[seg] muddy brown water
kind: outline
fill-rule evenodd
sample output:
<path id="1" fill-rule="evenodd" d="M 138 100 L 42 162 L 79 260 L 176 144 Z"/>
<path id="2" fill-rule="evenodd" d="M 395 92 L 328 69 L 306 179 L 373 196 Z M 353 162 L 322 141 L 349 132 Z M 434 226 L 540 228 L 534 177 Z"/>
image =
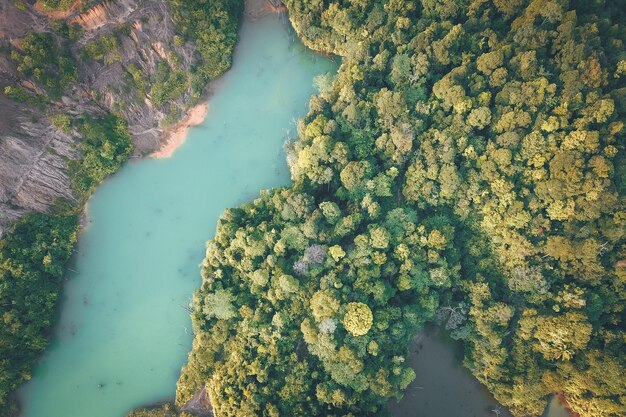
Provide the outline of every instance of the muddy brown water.
<path id="1" fill-rule="evenodd" d="M 416 336 L 410 350 L 409 363 L 416 373 L 416 378 L 408 387 L 401 401 L 391 400 L 388 407 L 393 417 L 514 417 L 505 407 L 498 403 L 487 389 L 462 364 L 463 354 L 461 344 L 453 340 L 443 332 L 435 328 L 428 328 Z M 553 396 L 541 417 L 569 417 L 569 412 L 558 402 L 558 397 Z"/>
<path id="2" fill-rule="evenodd" d="M 442 332 L 435 329 L 427 329 L 415 338 L 409 356 L 409 364 L 415 370 L 416 378 L 408 387 L 403 398 L 398 402 L 392 399 L 389 404 L 389 410 L 394 417 L 497 417 L 513 417 L 506 408 L 498 403 L 489 392 L 467 369 L 462 366 L 462 352 L 459 344 L 453 341 Z"/>

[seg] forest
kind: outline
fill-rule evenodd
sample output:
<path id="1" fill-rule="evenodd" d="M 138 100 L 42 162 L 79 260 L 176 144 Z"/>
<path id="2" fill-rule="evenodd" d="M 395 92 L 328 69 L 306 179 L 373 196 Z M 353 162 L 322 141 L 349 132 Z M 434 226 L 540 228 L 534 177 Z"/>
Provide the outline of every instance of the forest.
<path id="1" fill-rule="evenodd" d="M 416 374 L 405 363 L 412 338 L 426 323 L 437 322 L 464 345 L 464 364 L 516 417 L 540 415 L 551 393 L 560 392 L 580 417 L 616 417 L 626 415 L 624 312 L 626 284 L 624 130 L 626 107 L 626 9 L 623 2 L 564 0 L 367 1 L 363 0 L 320 1 L 286 0 L 293 27 L 308 47 L 344 58 L 337 76 L 317 79 L 320 94 L 311 98 L 309 114 L 298 124 L 298 138 L 287 146 L 293 186 L 263 192 L 252 202 L 224 211 L 215 238 L 209 241 L 202 269 L 203 282 L 193 299 L 194 346 L 178 384 L 177 405 L 184 405 L 201 387 L 207 386 L 217 416 L 385 416 L 387 400 L 400 396 Z"/>
<path id="2" fill-rule="evenodd" d="M 618 417 L 626 414 L 624 311 L 626 291 L 626 153 L 624 146 L 626 103 L 626 6 L 622 0 L 419 0 L 285 0 L 291 22 L 303 43 L 319 52 L 341 56 L 343 63 L 337 75 L 317 78 L 320 94 L 311 98 L 309 114 L 298 124 L 298 137 L 287 145 L 293 186 L 264 191 L 252 202 L 224 211 L 202 265 L 203 282 L 192 303 L 195 338 L 192 352 L 179 380 L 176 403 L 181 406 L 206 385 L 217 416 L 385 416 L 388 399 L 399 398 L 416 373 L 405 364 L 411 340 L 427 323 L 437 323 L 464 345 L 464 364 L 516 417 L 540 415 L 550 394 L 560 392 L 580 417 Z M 76 28 L 60 27 L 54 32 L 33 33 L 20 40 L 10 56 L 21 76 L 37 84 L 46 95 L 33 95 L 16 85 L 5 87 L 6 96 L 44 108 L 56 129 L 80 137 L 80 159 L 67 164 L 78 203 L 59 202 L 50 214 L 26 214 L 0 241 L 0 416 L 14 411 L 8 399 L 11 392 L 30 377 L 32 368 L 47 344 L 66 265 L 77 237 L 80 207 L 98 184 L 121 166 L 133 150 L 125 120 L 117 114 L 67 116 L 44 107 L 80 81 L 77 61 L 88 59 L 115 62 L 116 36 L 94 40 L 79 52 L 72 49 Z M 128 79 L 142 95 L 150 92 L 162 105 L 191 84 L 198 100 L 208 81 L 229 68 L 242 2 L 170 0 L 180 34 L 174 42 L 198 41 L 200 61 L 190 75 L 162 64 L 155 80 L 144 79 L 137 68 L 128 67 Z M 68 9 L 72 4 L 66 0 L 44 0 L 49 9 Z M 166 406 L 134 415 L 173 415 L 172 407 Z"/>

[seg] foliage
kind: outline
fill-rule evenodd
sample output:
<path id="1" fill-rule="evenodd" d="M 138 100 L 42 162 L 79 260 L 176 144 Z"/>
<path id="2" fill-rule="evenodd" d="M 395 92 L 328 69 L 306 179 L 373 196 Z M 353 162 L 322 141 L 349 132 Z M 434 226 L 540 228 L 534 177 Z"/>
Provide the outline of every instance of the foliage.
<path id="1" fill-rule="evenodd" d="M 132 85 L 134 86 L 137 91 L 139 99 L 141 98 L 146 94 L 148 87 L 149 82 L 146 79 L 142 71 L 138 66 L 131 62 L 126 68 L 128 75 L 132 81 Z"/>
<path id="2" fill-rule="evenodd" d="M 53 126 L 67 134 L 71 131 L 71 118 L 68 114 L 62 113 L 51 115 L 50 119 Z"/>
<path id="3" fill-rule="evenodd" d="M 178 30 L 188 39 L 194 42 L 201 59 L 201 63 L 196 70 L 194 87 L 197 92 L 201 91 L 209 80 L 220 75 L 230 67 L 234 46 L 236 42 L 239 18 L 243 11 L 243 1 L 239 0 L 232 1 L 194 0 L 170 0 L 173 16 L 173 20 Z M 182 43 L 178 39 L 176 43 Z"/>
<path id="4" fill-rule="evenodd" d="M 179 97 L 188 89 L 188 79 L 186 74 L 180 70 L 172 70 L 166 61 L 160 61 L 157 66 L 156 80 L 152 86 L 149 95 L 157 105 L 162 106 L 170 101 Z"/>
<path id="5" fill-rule="evenodd" d="M 61 37 L 72 41 L 76 41 L 80 38 L 83 33 L 82 27 L 78 23 L 74 22 L 68 24 L 68 22 L 63 20 L 57 20 L 50 22 L 50 24 L 55 33 Z"/>
<path id="6" fill-rule="evenodd" d="M 17 64 L 17 70 L 24 77 L 31 78 L 44 87 L 52 99 L 56 99 L 60 97 L 64 89 L 78 80 L 75 62 L 69 50 L 63 46 L 57 44 L 57 40 L 49 33 L 36 33 L 32 32 L 19 40 L 19 48 L 11 50 L 11 57 Z"/>
<path id="7" fill-rule="evenodd" d="M 56 10 L 63 11 L 68 10 L 73 4 L 75 0 L 39 0 L 39 2 L 43 7 L 45 9 L 51 11 L 58 11 Z"/>
<path id="8" fill-rule="evenodd" d="M 40 95 L 30 92 L 24 88 L 20 85 L 7 85 L 3 91 L 5 96 L 15 101 L 27 104 L 36 105 L 44 105 L 47 101 L 44 96 Z"/>
<path id="9" fill-rule="evenodd" d="M 2 322 L 0 329 L 0 415 L 10 415 L 8 397 L 12 390 L 31 377 L 31 369 L 47 345 L 47 336 L 54 318 L 56 302 L 62 289 L 64 268 L 77 237 L 78 227 L 78 215 L 73 212 L 59 214 L 31 214 L 23 217 L 0 242 L 0 315 Z"/>
<path id="10" fill-rule="evenodd" d="M 342 322 L 347 332 L 354 336 L 363 336 L 369 331 L 372 325 L 373 319 L 372 313 L 367 304 L 356 302 L 352 302 L 347 305 L 345 314 Z"/>
<path id="11" fill-rule="evenodd" d="M 311 99 L 311 110 L 299 125 L 300 139 L 289 147 L 293 187 L 264 192 L 256 201 L 224 213 L 203 265 L 203 284 L 193 301 L 196 341 L 179 383 L 177 401 L 182 403 L 206 382 L 218 416 L 289 415 L 382 415 L 387 398 L 400 395 L 415 374 L 404 363 L 412 335 L 435 315 L 465 346 L 465 365 L 516 415 L 539 415 L 550 392 L 561 391 L 581 417 L 625 415 L 626 386 L 620 379 L 626 364 L 623 328 L 626 218 L 623 185 L 624 122 L 626 99 L 623 71 L 624 13 L 610 1 L 590 8 L 577 1 L 402 1 L 287 1 L 294 28 L 310 47 L 343 56 L 344 63 L 334 80 L 320 80 L 321 94 Z M 371 329 L 361 336 L 350 335 L 344 323 L 349 304 L 366 305 L 373 315 Z M 205 313 L 206 296 L 227 291 L 234 313 L 223 319 Z M 305 250 L 319 244 L 328 255 L 320 265 L 311 262 Z"/>
<path id="12" fill-rule="evenodd" d="M 84 138 L 80 143 L 80 148 L 82 155 L 78 160 L 70 161 L 69 166 L 73 188 L 76 194 L 84 201 L 92 193 L 96 186 L 108 176 L 116 172 L 129 157 L 132 150 L 132 144 L 125 120 L 115 115 L 107 115 L 97 119 L 85 115 L 76 122 L 75 127 Z"/>
<path id="13" fill-rule="evenodd" d="M 118 37 L 113 33 L 105 35 L 102 35 L 86 44 L 83 50 L 83 54 L 87 57 L 94 60 L 102 60 L 108 65 L 121 60 L 118 50 L 121 46 Z"/>
<path id="14" fill-rule="evenodd" d="M 12 4 L 19 10 L 25 11 L 28 10 L 28 3 L 27 3 L 23 0 L 12 0 Z"/>
<path id="15" fill-rule="evenodd" d="M 401 360 L 413 334 L 433 315 L 438 296 L 426 290 L 435 285 L 426 280 L 416 284 L 430 265 L 440 265 L 443 251 L 455 252 L 450 244 L 439 242 L 438 248 L 432 248 L 431 261 L 427 256 L 428 240 L 437 222 L 417 228 L 410 220 L 416 213 L 401 209 L 377 220 L 355 219 L 352 226 L 337 227 L 324 219 L 323 211 L 328 209 L 327 201 L 288 188 L 262 192 L 260 198 L 240 208 L 226 211 L 220 221 L 215 239 L 209 242 L 203 268 L 204 284 L 194 298 L 194 329 L 197 335 L 195 348 L 179 382 L 178 404 L 183 404 L 206 381 L 217 415 L 253 416 L 267 409 L 278 415 L 343 415 L 352 410 L 359 415 L 375 414 L 383 410 L 388 397 L 401 391 L 415 375 Z M 390 242 L 406 238 L 406 254 L 395 254 L 391 245 L 379 244 L 382 235 Z M 344 256 L 326 256 L 329 247 L 343 247 Z M 307 264 L 306 274 L 297 272 L 298 261 Z M 408 281 L 400 290 L 398 272 Z M 354 234 L 346 237 L 345 227 L 352 227 Z M 342 201 L 335 210 L 347 210 Z M 447 228 L 441 224 L 443 235 Z"/>

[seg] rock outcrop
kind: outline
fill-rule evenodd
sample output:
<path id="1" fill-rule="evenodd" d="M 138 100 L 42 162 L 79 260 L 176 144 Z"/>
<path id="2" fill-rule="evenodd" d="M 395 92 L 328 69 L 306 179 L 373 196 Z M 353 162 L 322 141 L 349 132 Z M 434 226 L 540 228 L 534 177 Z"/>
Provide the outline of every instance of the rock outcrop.
<path id="1" fill-rule="evenodd" d="M 186 412 L 199 417 L 213 417 L 214 415 L 210 397 L 205 384 L 182 408 L 181 406 L 181 411 Z"/>
<path id="2" fill-rule="evenodd" d="M 99 92 L 98 102 L 105 108 L 120 112 L 129 121 L 129 131 L 133 137 L 136 155 L 145 155 L 155 150 L 163 138 L 163 129 L 158 126 L 167 114 L 153 103 L 148 94 L 139 94 L 130 83 L 128 69 L 131 65 L 137 68 L 147 80 L 154 79 L 158 63 L 175 55 L 178 59 L 178 64 L 182 71 L 189 73 L 194 60 L 195 46 L 189 42 L 179 47 L 174 46 L 175 29 L 170 17 L 170 10 L 167 0 L 143 0 L 140 8 L 137 0 L 121 0 L 117 2 L 105 2 L 74 18 L 84 29 L 84 36 L 74 45 L 77 50 L 101 36 L 116 32 L 122 25 L 129 25 L 130 36 L 119 36 L 121 44 L 116 61 L 110 65 L 100 61 L 81 61 L 79 71 L 85 90 Z M 169 103 L 168 107 L 175 106 L 182 111 L 190 101 L 191 94 L 189 90 L 180 97 Z"/>
<path id="3" fill-rule="evenodd" d="M 146 91 L 138 91 L 131 81 L 130 67 L 147 81 L 148 90 L 156 75 L 158 62 L 176 57 L 176 66 L 187 74 L 195 61 L 195 45 L 190 42 L 174 44 L 175 29 L 171 16 L 168 0 L 129 0 L 105 1 L 80 14 L 77 8 L 64 19 L 68 24 L 77 23 L 82 29 L 80 38 L 69 45 L 78 68 L 79 82 L 67 90 L 63 99 L 43 108 L 18 103 L 2 95 L 5 86 L 19 84 L 30 90 L 39 88 L 33 80 L 21 78 L 9 54 L 22 37 L 33 31 L 53 33 L 53 23 L 49 16 L 29 5 L 25 11 L 17 9 L 11 0 L 0 0 L 0 234 L 26 211 L 48 211 L 58 198 L 74 201 L 67 170 L 67 162 L 80 156 L 76 147 L 81 139 L 76 133 L 65 134 L 51 125 L 50 116 L 57 113 L 74 114 L 101 114 L 108 111 L 115 111 L 127 119 L 134 146 L 135 156 L 143 156 L 156 150 L 164 139 L 163 119 L 170 113 L 183 115 L 192 100 L 190 85 L 180 96 L 168 101 L 166 109 L 155 105 Z M 82 51 L 86 45 L 102 36 L 115 34 L 121 43 L 113 60 L 99 60 L 87 59 Z"/>

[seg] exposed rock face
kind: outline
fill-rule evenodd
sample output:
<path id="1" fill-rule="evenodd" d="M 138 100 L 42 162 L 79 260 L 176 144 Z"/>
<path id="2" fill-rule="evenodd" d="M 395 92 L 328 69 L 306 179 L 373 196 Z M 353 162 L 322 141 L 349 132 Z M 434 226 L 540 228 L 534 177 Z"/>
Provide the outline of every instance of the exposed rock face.
<path id="1" fill-rule="evenodd" d="M 137 8 L 137 4 L 134 2 L 122 1 L 118 2 L 104 1 L 104 2 L 93 7 L 86 12 L 79 15 L 69 20 L 70 23 L 77 23 L 81 25 L 83 29 L 92 31 L 104 26 L 111 24 L 123 24 L 128 18 Z"/>
<path id="2" fill-rule="evenodd" d="M 3 44 L 6 39 L 19 38 L 32 31 L 41 31 L 45 29 L 47 25 L 45 19 L 31 11 L 23 11 L 16 8 L 10 0 L 0 0 L 0 38 Z"/>
<path id="3" fill-rule="evenodd" d="M 194 415 L 200 417 L 213 417 L 214 415 L 213 410 L 208 392 L 205 385 L 198 391 L 180 410 Z"/>
<path id="4" fill-rule="evenodd" d="M 39 110 L 19 104 L 0 96 L 0 238 L 7 225 L 15 221 L 24 213 L 30 211 L 46 211 L 57 198 L 75 201 L 70 189 L 70 182 L 67 172 L 67 161 L 78 157 L 75 145 L 78 138 L 63 133 L 51 126 L 46 115 Z"/>
<path id="5" fill-rule="evenodd" d="M 80 76 L 86 90 L 100 92 L 98 99 L 102 107 L 120 112 L 129 121 L 129 129 L 134 140 L 135 155 L 144 155 L 153 151 L 160 145 L 164 130 L 159 127 L 159 123 L 165 116 L 164 112 L 153 104 L 149 96 L 145 95 L 141 96 L 129 83 L 128 67 L 133 64 L 149 79 L 154 77 L 159 61 L 169 59 L 174 54 L 181 58 L 178 65 L 187 73 L 194 62 L 195 45 L 188 43 L 178 48 L 173 45 L 175 29 L 170 17 L 170 10 L 167 0 L 121 0 L 117 2 L 104 2 L 73 19 L 83 27 L 85 33 L 75 46 L 77 50 L 96 38 L 116 31 L 123 25 L 130 25 L 130 36 L 119 36 L 122 44 L 119 53 L 119 60 L 109 65 L 99 61 L 80 62 Z M 190 100 L 190 90 L 168 105 L 183 109 Z"/>
<path id="6" fill-rule="evenodd" d="M 265 16 L 269 14 L 278 13 L 286 13 L 287 9 L 280 0 L 246 0 L 246 15 L 252 19 L 258 19 Z"/>
<path id="7" fill-rule="evenodd" d="M 32 31 L 50 32 L 51 23 L 49 17 L 32 7 L 24 11 L 16 9 L 10 0 L 0 0 L 0 105 L 0 233 L 23 213 L 30 211 L 47 211 L 58 197 L 73 200 L 67 169 L 67 162 L 78 157 L 77 144 L 81 138 L 73 134 L 67 135 L 52 127 L 49 116 L 56 113 L 81 114 L 85 112 L 96 114 L 111 110 L 122 114 L 128 121 L 136 156 L 148 154 L 158 148 L 165 133 L 159 125 L 167 111 L 178 108 L 182 114 L 191 100 L 190 87 L 178 98 L 168 101 L 166 110 L 154 105 L 148 94 L 136 91 L 127 68 L 131 65 L 139 70 L 148 82 L 148 90 L 155 77 L 158 62 L 176 56 L 178 69 L 187 73 L 194 62 L 195 46 L 189 42 L 181 46 L 174 46 L 175 29 L 171 19 L 168 0 L 131 0 L 105 1 L 82 13 L 73 10 L 66 19 L 67 23 L 76 22 L 83 28 L 82 37 L 70 46 L 78 67 L 79 83 L 66 92 L 67 97 L 43 110 L 12 101 L 2 95 L 5 86 L 19 84 L 26 88 L 39 89 L 32 80 L 22 80 L 9 56 L 10 50 L 20 38 Z M 81 52 L 85 45 L 101 36 L 117 32 L 121 45 L 113 63 L 83 59 Z M 125 35 L 119 32 L 123 25 L 126 29 Z"/>
<path id="8" fill-rule="evenodd" d="M 65 171 L 67 160 L 78 157 L 74 146 L 75 138 L 62 133 L 47 124 L 45 120 L 40 121 L 36 118 L 44 116 L 30 111 L 24 106 L 20 108 L 14 107 L 3 97 L 0 101 L 0 112 L 3 116 L 1 124 L 2 139 L 0 143 L 0 212 L 3 219 L 12 220 L 25 210 L 46 211 L 52 199 L 59 197 L 74 200 L 70 190 L 69 179 Z"/>

